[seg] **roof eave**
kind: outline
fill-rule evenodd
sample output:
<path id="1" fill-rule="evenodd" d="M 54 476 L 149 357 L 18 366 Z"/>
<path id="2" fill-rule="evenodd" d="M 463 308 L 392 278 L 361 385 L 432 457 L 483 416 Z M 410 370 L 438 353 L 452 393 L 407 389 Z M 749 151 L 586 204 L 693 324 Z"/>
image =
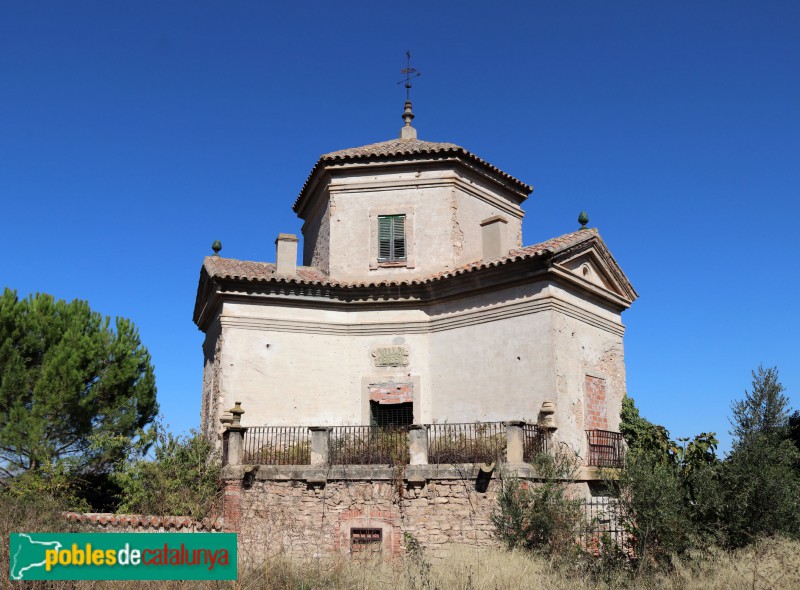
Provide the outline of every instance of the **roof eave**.
<path id="1" fill-rule="evenodd" d="M 193 312 L 193 321 L 199 329 L 205 332 L 208 324 L 216 308 L 219 297 L 219 284 L 216 278 L 210 274 L 204 262 L 200 272 L 200 277 L 197 290 L 195 304 Z"/>
<path id="2" fill-rule="evenodd" d="M 368 166 L 376 164 L 394 164 L 401 165 L 422 161 L 433 162 L 445 160 L 450 160 L 459 162 L 468 169 L 478 171 L 493 182 L 518 195 L 518 204 L 526 200 L 533 191 L 533 187 L 505 173 L 464 149 L 460 148 L 431 153 L 416 153 L 387 156 L 358 156 L 329 158 L 323 157 L 319 159 L 313 168 L 292 208 L 299 218 L 303 219 L 311 197 L 316 192 L 319 185 L 324 182 L 325 175 L 329 177 L 331 168 L 347 165 L 354 166 Z"/>

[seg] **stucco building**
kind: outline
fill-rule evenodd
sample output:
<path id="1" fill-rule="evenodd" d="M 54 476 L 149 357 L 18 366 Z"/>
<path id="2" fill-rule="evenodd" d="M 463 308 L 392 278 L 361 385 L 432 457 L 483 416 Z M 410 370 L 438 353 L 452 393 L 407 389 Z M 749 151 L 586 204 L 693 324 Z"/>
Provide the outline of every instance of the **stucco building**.
<path id="1" fill-rule="evenodd" d="M 279 234 L 275 262 L 242 261 L 211 255 L 203 263 L 193 320 L 206 335 L 201 428 L 210 438 L 219 435 L 223 411 L 242 401 L 245 425 L 328 425 L 538 420 L 544 404 L 558 429 L 558 438 L 583 451 L 586 428 L 617 430 L 620 406 L 625 390 L 622 313 L 637 295 L 595 229 L 585 228 L 537 244 L 522 245 L 522 206 L 533 188 L 457 145 L 419 140 L 411 123 L 411 105 L 407 102 L 401 138 L 323 155 L 313 168 L 292 208 L 303 222 L 302 265 L 297 264 L 298 240 L 294 235 Z"/>
<path id="2" fill-rule="evenodd" d="M 534 245 L 523 245 L 522 206 L 533 188 L 459 146 L 418 140 L 407 101 L 400 138 L 323 155 L 311 171 L 293 207 L 303 222 L 302 265 L 297 265 L 299 239 L 286 233 L 277 237 L 275 262 L 247 261 L 219 257 L 219 247 L 202 265 L 193 321 L 205 333 L 202 431 L 224 448 L 225 528 L 239 531 L 243 549 L 277 545 L 306 554 L 369 549 L 390 553 L 401 551 L 401 533 L 434 550 L 448 542 L 494 543 L 491 520 L 497 489 L 493 473 L 497 462 L 524 479 L 537 480 L 528 462 L 535 453 L 562 443 L 577 451 L 583 462 L 576 489 L 589 496 L 598 465 L 614 465 L 622 448 L 617 426 L 625 385 L 622 313 L 637 295 L 595 229 L 585 227 Z"/>

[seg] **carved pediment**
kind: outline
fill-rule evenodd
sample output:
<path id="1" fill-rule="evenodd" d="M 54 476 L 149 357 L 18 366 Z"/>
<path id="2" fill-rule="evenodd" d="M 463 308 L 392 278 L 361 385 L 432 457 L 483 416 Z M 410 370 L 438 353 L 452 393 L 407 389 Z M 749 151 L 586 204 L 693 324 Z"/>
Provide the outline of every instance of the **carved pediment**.
<path id="1" fill-rule="evenodd" d="M 637 299 L 637 294 L 629 281 L 609 251 L 599 238 L 583 244 L 574 250 L 565 252 L 555 258 L 554 263 L 560 268 L 565 271 L 579 283 L 590 285 L 615 294 L 629 303 Z"/>
<path id="2" fill-rule="evenodd" d="M 562 267 L 576 274 L 591 283 L 622 295 L 618 287 L 608 273 L 601 261 L 590 253 L 586 253 L 561 264 Z"/>

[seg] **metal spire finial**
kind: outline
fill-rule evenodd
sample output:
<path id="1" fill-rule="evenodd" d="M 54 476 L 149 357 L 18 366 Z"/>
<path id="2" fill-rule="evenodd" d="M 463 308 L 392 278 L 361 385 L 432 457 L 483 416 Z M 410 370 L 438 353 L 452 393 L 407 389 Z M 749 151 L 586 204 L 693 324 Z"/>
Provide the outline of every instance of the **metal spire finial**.
<path id="1" fill-rule="evenodd" d="M 406 51 L 407 61 L 407 67 L 401 70 L 401 74 L 405 74 L 405 79 L 398 82 L 398 84 L 405 83 L 404 85 L 406 89 L 406 102 L 410 102 L 410 90 L 412 87 L 410 80 L 421 75 L 415 68 L 411 68 L 410 63 L 411 56 L 410 51 Z"/>
<path id="2" fill-rule="evenodd" d="M 405 74 L 405 79 L 398 82 L 398 84 L 404 83 L 406 90 L 406 99 L 404 107 L 404 111 L 402 117 L 405 121 L 405 125 L 401 130 L 400 139 L 416 139 L 417 137 L 415 128 L 411 126 L 411 121 L 415 118 L 412 109 L 412 104 L 410 99 L 411 79 L 422 75 L 415 69 L 410 67 L 410 51 L 406 51 L 407 61 L 407 67 L 401 70 L 401 74 Z"/>

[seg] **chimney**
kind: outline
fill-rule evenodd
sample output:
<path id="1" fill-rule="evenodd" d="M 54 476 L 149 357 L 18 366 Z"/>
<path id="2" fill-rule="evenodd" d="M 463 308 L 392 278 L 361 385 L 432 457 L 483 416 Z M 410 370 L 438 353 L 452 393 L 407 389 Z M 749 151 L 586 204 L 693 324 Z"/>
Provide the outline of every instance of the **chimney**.
<path id="1" fill-rule="evenodd" d="M 277 247 L 276 262 L 276 274 L 294 276 L 296 277 L 298 240 L 297 236 L 293 234 L 280 233 L 275 242 Z"/>
<path id="2" fill-rule="evenodd" d="M 504 226 L 509 222 L 499 215 L 495 215 L 480 222 L 482 229 L 482 240 L 483 260 L 486 261 L 500 258 L 508 254 L 509 250 L 505 237 L 506 232 Z"/>

